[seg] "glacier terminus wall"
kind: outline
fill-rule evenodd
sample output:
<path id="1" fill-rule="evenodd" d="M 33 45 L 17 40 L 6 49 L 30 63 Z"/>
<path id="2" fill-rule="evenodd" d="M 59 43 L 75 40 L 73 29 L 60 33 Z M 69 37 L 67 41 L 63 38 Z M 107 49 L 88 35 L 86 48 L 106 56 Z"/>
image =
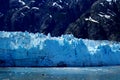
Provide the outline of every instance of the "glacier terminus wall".
<path id="1" fill-rule="evenodd" d="M 104 41 L 97 41 L 85 39 L 80 39 L 76 38 L 72 35 L 63 35 L 59 37 L 51 37 L 51 35 L 49 33 L 47 36 L 39 33 L 33 34 L 34 33 L 24 32 L 7 32 L 1 31 L 0 34 L 0 65 L 1 67 L 5 66 L 9 67 L 13 66 L 12 67 L 20 66 L 18 67 L 67 67 L 65 66 L 74 67 L 93 66 L 103 66 L 116 65 L 120 65 L 120 43 L 116 42 Z"/>

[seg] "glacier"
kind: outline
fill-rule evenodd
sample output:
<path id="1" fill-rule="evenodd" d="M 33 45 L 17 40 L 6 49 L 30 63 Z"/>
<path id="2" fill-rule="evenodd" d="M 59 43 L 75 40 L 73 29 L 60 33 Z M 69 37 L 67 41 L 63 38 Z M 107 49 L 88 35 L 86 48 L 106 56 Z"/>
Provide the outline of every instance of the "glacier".
<path id="1" fill-rule="evenodd" d="M 0 67 L 42 67 L 60 67 L 62 66 L 67 67 L 65 66 L 71 67 L 75 67 L 94 66 L 107 66 L 120 65 L 120 43 L 118 42 L 108 41 L 106 40 L 102 41 L 96 40 L 80 39 L 76 38 L 72 35 L 64 35 L 57 37 L 51 37 L 51 34 L 45 35 L 41 33 L 37 33 L 21 32 L 10 32 L 0 31 Z"/>

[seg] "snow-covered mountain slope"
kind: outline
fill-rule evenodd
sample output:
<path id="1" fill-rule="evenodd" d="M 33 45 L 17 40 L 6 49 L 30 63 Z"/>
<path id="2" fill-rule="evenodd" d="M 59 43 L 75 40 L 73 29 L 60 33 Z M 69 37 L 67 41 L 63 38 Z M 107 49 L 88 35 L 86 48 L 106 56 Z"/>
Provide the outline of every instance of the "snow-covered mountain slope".
<path id="1" fill-rule="evenodd" d="M 0 66 L 48 66 L 46 67 L 51 66 L 102 66 L 115 65 L 119 65 L 120 63 L 120 43 L 115 42 L 103 41 L 96 41 L 84 39 L 79 39 L 75 38 L 71 35 L 64 35 L 60 37 L 51 37 L 49 34 L 46 36 L 42 34 L 36 33 L 36 34 L 25 32 L 0 32 Z"/>

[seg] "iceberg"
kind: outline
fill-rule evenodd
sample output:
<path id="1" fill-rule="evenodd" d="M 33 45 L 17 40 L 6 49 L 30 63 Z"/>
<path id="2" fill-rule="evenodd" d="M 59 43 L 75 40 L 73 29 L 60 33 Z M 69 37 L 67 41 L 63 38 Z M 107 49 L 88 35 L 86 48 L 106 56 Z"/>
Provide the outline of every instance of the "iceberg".
<path id="1" fill-rule="evenodd" d="M 76 38 L 72 35 L 63 35 L 59 37 L 51 37 L 51 34 L 45 35 L 41 33 L 37 33 L 21 32 L 9 32 L 1 31 L 0 34 L 0 66 L 3 67 L 45 67 L 75 67 L 94 66 L 107 66 L 120 65 L 120 44 L 119 42 L 105 41 L 99 41 L 84 39 L 80 39 Z"/>

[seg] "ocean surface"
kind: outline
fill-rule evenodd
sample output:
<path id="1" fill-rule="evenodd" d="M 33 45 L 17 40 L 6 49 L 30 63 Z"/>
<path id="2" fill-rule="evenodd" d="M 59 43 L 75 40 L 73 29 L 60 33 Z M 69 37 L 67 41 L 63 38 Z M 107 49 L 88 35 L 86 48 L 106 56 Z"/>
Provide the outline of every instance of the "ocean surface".
<path id="1" fill-rule="evenodd" d="M 20 67 L 12 68 L 0 68 L 0 80 L 120 80 L 120 66 L 114 66 L 110 67 L 90 67 L 72 68 L 68 67 L 64 68 L 18 68 Z"/>

